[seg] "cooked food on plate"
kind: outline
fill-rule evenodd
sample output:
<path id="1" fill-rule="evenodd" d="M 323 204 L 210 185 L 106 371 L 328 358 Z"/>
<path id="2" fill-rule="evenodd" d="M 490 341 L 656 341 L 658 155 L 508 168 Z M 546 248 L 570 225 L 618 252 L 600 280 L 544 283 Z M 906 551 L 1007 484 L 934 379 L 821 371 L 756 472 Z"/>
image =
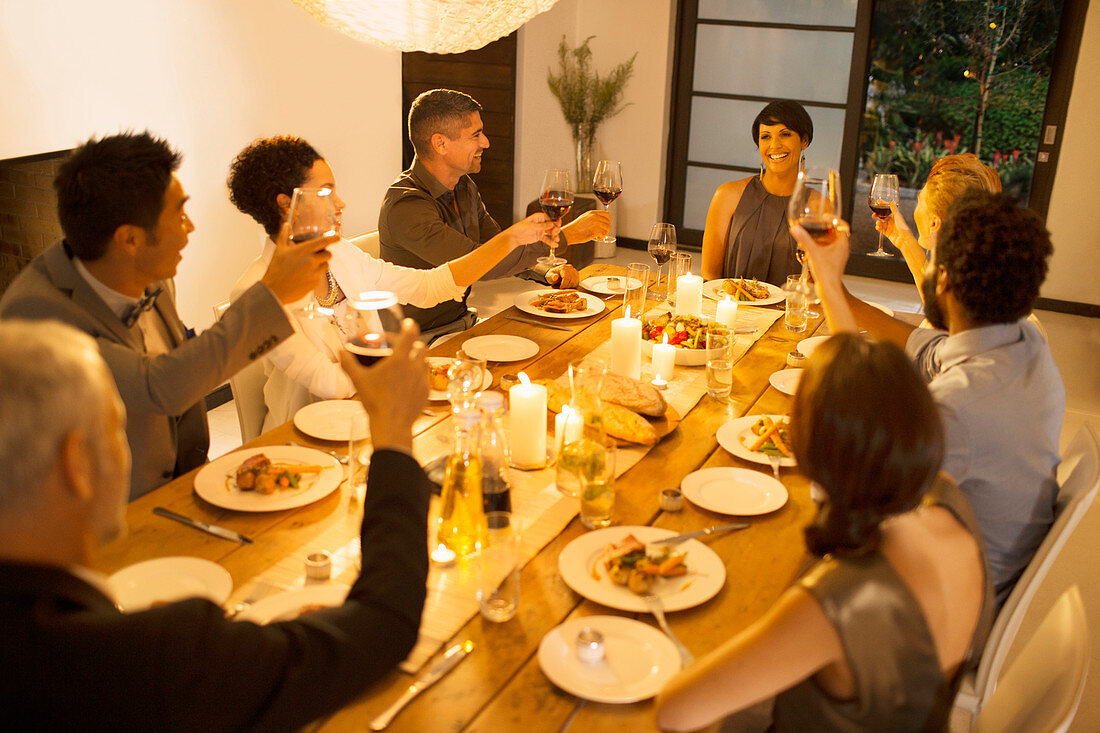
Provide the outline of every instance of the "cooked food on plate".
<path id="1" fill-rule="evenodd" d="M 531 300 L 529 304 L 536 308 L 551 313 L 569 313 L 587 310 L 588 305 L 585 296 L 574 289 L 543 294 Z"/>
<path id="2" fill-rule="evenodd" d="M 261 453 L 250 457 L 242 463 L 231 477 L 240 491 L 254 491 L 261 494 L 269 495 L 280 489 L 301 489 L 303 478 L 306 474 L 319 474 L 325 467 L 317 465 L 290 464 L 279 462 L 272 462 L 265 454 Z"/>
<path id="3" fill-rule="evenodd" d="M 593 566 L 592 573 L 594 579 L 599 580 L 598 567 L 602 565 L 610 580 L 617 584 L 626 586 L 633 592 L 639 595 L 648 594 L 657 577 L 676 577 L 685 575 L 688 571 L 685 561 L 686 553 L 674 553 L 667 547 L 663 547 L 655 554 L 647 554 L 645 545 L 631 534 L 617 544 L 608 545 L 604 553 Z"/>
<path id="4" fill-rule="evenodd" d="M 735 279 L 724 279 L 721 285 L 722 291 L 731 296 L 736 300 L 743 302 L 750 302 L 763 299 L 768 297 L 770 293 L 767 287 L 755 278 L 751 280 L 735 278 Z"/>
<path id="5" fill-rule="evenodd" d="M 658 343 L 662 343 L 667 333 L 667 344 L 682 349 L 706 349 L 706 331 L 705 322 L 696 316 L 678 315 L 674 316 L 668 312 L 660 314 L 652 319 L 643 319 L 642 332 L 643 340 Z"/>
<path id="6" fill-rule="evenodd" d="M 770 416 L 763 416 L 751 426 L 750 430 L 754 438 L 750 439 L 746 436 L 739 437 L 743 446 L 750 451 L 763 453 L 769 455 L 777 455 L 791 458 L 789 427 L 788 419 L 773 420 Z"/>
<path id="7" fill-rule="evenodd" d="M 429 365 L 429 382 L 431 389 L 439 391 L 447 390 L 449 383 L 449 377 L 450 363 L 443 363 L 445 364 Z"/>

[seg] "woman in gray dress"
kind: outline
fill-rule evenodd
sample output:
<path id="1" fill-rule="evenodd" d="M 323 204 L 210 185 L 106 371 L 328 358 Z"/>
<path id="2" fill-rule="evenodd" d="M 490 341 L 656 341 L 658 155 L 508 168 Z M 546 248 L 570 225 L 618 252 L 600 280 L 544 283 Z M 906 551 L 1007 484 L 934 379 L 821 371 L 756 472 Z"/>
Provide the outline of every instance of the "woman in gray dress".
<path id="1" fill-rule="evenodd" d="M 803 162 L 803 152 L 813 138 L 813 123 L 804 108 L 797 102 L 784 100 L 770 102 L 754 119 L 751 132 L 761 158 L 761 174 L 723 184 L 716 190 L 708 210 L 703 238 L 702 269 L 705 280 L 734 277 L 756 278 L 781 287 L 789 274 L 799 273 L 801 268 L 795 255 L 797 249 L 786 222 L 786 208 Z"/>
<path id="2" fill-rule="evenodd" d="M 835 336 L 816 349 L 802 380 L 791 415 L 791 444 L 801 472 L 822 487 L 828 499 L 805 533 L 808 550 L 820 559 L 763 617 L 673 679 L 657 699 L 657 722 L 664 730 L 693 731 L 738 711 L 763 712 L 779 731 L 943 730 L 959 672 L 978 658 L 988 632 L 993 607 L 980 536 L 966 499 L 938 470 L 944 450 L 942 428 L 928 390 L 900 348 L 852 333 Z M 725 721 L 723 729 L 744 729 L 745 714 Z"/>

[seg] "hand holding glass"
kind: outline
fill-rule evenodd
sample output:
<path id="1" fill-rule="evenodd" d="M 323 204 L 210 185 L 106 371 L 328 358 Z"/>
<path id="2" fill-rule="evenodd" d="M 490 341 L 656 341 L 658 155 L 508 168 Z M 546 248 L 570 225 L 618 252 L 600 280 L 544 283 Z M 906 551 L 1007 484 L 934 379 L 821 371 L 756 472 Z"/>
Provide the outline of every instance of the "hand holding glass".
<path id="1" fill-rule="evenodd" d="M 622 183 L 621 165 L 618 161 L 600 160 L 597 165 L 593 180 L 593 192 L 597 199 L 603 203 L 610 216 L 611 203 L 617 199 L 622 193 L 623 188 Z M 608 233 L 601 241 L 608 242 L 614 240 L 609 229 Z"/>
<path id="2" fill-rule="evenodd" d="M 574 194 L 569 171 L 561 169 L 551 169 L 546 172 L 539 199 L 540 207 L 547 217 L 561 224 L 561 220 L 571 207 L 574 201 Z M 554 254 L 557 243 L 556 239 L 551 246 L 551 256 L 538 258 L 538 263 L 554 266 L 565 264 L 566 260 Z"/>
<path id="3" fill-rule="evenodd" d="M 391 355 L 393 341 L 400 332 L 403 312 L 394 293 L 387 291 L 367 291 L 359 293 L 357 297 L 349 298 L 352 314 L 351 327 L 344 347 L 366 366 L 370 366 L 379 359 Z"/>
<path id="4" fill-rule="evenodd" d="M 892 216 L 891 204 L 897 204 L 900 200 L 898 176 L 892 174 L 875 174 L 868 197 L 868 203 L 873 213 L 873 217 L 877 219 L 884 219 Z M 880 230 L 877 250 L 867 254 L 878 257 L 893 257 L 890 253 L 886 252 L 883 247 L 883 234 Z"/>

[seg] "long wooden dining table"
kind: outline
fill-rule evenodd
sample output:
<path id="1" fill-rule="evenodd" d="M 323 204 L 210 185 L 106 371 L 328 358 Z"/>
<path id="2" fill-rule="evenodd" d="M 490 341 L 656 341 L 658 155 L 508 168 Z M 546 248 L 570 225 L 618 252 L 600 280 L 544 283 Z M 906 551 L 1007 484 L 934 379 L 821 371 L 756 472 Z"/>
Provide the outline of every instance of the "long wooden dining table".
<path id="1" fill-rule="evenodd" d="M 569 588 L 558 573 L 558 556 L 564 547 L 587 531 L 576 517 L 522 568 L 519 611 L 512 620 L 498 625 L 475 615 L 454 637 L 454 641 L 473 640 L 476 649 L 444 679 L 414 700 L 390 725 L 393 731 L 522 731 L 655 730 L 652 700 L 618 705 L 586 702 L 555 687 L 540 669 L 536 651 L 545 633 L 569 619 L 590 615 L 622 615 L 655 625 L 652 616 L 614 610 L 583 598 Z M 210 505 L 195 494 L 193 471 L 130 503 L 127 512 L 129 535 L 102 549 L 98 568 L 109 573 L 136 562 L 164 556 L 194 556 L 214 561 L 228 570 L 239 590 L 292 552 L 310 544 L 337 523 L 348 521 L 347 484 L 320 501 L 292 510 L 264 513 L 233 512 Z M 738 466 L 771 473 L 769 467 L 743 461 L 720 447 L 714 434 L 723 423 L 743 415 L 788 413 L 792 399 L 769 385 L 769 375 L 785 366 L 785 357 L 798 341 L 814 334 L 823 325 L 821 315 L 813 315 L 805 333 L 789 333 L 780 317 L 734 366 L 731 395 L 727 401 L 703 396 L 674 429 L 616 481 L 615 525 L 649 525 L 685 532 L 731 521 L 685 501 L 682 511 L 669 512 L 659 509 L 660 490 L 679 485 L 684 476 L 703 467 Z M 726 565 L 727 581 L 715 597 L 697 607 L 667 614 L 672 629 L 698 658 L 757 620 L 809 565 L 802 532 L 815 514 L 808 482 L 794 469 L 784 469 L 781 476 L 790 498 L 780 510 L 750 519 L 751 528 L 704 540 Z M 552 378 L 610 339 L 611 321 L 619 314 L 621 298 L 611 297 L 602 313 L 585 319 L 545 321 L 568 329 L 563 331 L 508 319 L 508 315 L 538 320 L 511 307 L 430 351 L 433 356 L 453 356 L 470 337 L 492 334 L 520 335 L 538 343 L 538 355 L 522 362 L 490 365 L 496 387 L 502 374 L 523 371 L 533 378 Z M 356 701 L 306 729 L 320 731 L 361 731 L 411 684 L 416 677 L 395 669 Z M 254 539 L 254 545 L 238 545 L 153 515 L 156 505 L 234 530 Z M 292 442 L 343 452 L 348 446 L 311 438 L 287 423 L 246 444 L 248 448 Z M 623 273 L 622 268 L 598 264 L 585 269 L 581 277 Z"/>

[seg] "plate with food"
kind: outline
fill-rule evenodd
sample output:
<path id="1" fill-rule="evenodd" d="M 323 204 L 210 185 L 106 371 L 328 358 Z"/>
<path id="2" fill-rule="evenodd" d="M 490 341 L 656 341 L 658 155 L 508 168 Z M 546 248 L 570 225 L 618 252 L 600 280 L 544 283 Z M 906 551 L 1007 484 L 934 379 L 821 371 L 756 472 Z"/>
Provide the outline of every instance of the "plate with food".
<path id="1" fill-rule="evenodd" d="M 799 384 L 803 375 L 804 369 L 798 368 L 790 368 L 773 372 L 769 377 L 769 381 L 772 386 L 779 391 L 792 396 L 796 393 Z"/>
<path id="2" fill-rule="evenodd" d="M 722 447 L 739 458 L 764 465 L 770 465 L 769 455 L 779 455 L 779 466 L 792 467 L 797 465 L 790 448 L 788 416 L 778 415 L 753 415 L 735 419 L 724 424 L 718 430 L 715 436 Z"/>
<path id="3" fill-rule="evenodd" d="M 704 296 L 717 301 L 724 300 L 728 297 L 746 305 L 763 306 L 784 302 L 785 294 L 781 288 L 770 283 L 744 278 L 724 278 L 705 282 L 702 287 L 702 292 Z"/>
<path id="4" fill-rule="evenodd" d="M 628 283 L 628 278 L 624 276 L 597 276 L 584 279 L 580 283 L 581 287 L 591 292 L 603 295 L 622 295 L 626 289 L 640 287 L 642 283 L 639 279 L 630 278 Z"/>
<path id="5" fill-rule="evenodd" d="M 824 336 L 815 336 L 804 339 L 798 342 L 797 349 L 802 355 L 808 358 L 816 348 L 830 338 L 829 334 Z"/>
<path id="6" fill-rule="evenodd" d="M 455 360 L 445 357 L 428 357 L 429 375 L 429 385 L 430 389 L 428 399 L 432 401 L 444 401 L 448 399 L 449 371 Z M 482 383 L 478 390 L 488 389 L 494 380 L 492 374 L 488 369 L 484 369 Z"/>
<path id="7" fill-rule="evenodd" d="M 681 668 L 682 663 L 675 645 L 659 630 L 648 624 L 632 619 L 615 616 L 586 616 L 569 620 L 547 632 L 539 644 L 538 657 L 539 665 L 550 681 L 570 694 L 590 701 L 615 704 L 630 703 L 654 697 Z M 603 658 L 592 662 L 582 661 L 577 654 L 577 636 L 586 628 L 599 632 L 603 639 Z"/>
<path id="8" fill-rule="evenodd" d="M 219 457 L 202 467 L 196 475 L 194 483 L 195 492 L 203 499 L 216 506 L 237 511 L 252 512 L 276 511 L 300 507 L 321 499 L 334 491 L 344 479 L 344 470 L 334 457 L 324 452 L 301 446 L 265 446 L 258 448 L 237 450 Z"/>
<path id="9" fill-rule="evenodd" d="M 685 366 L 703 366 L 709 358 L 716 358 L 728 348 L 728 344 L 710 350 L 706 350 L 706 331 L 704 322 L 697 316 L 671 315 L 668 311 L 643 318 L 642 331 L 642 344 L 643 356 L 651 358 L 654 343 L 664 343 L 664 337 L 668 336 L 667 342 L 676 348 L 675 364 Z"/>
<path id="10" fill-rule="evenodd" d="M 732 467 L 713 467 L 698 470 L 686 476 L 681 483 L 684 497 L 697 506 L 721 514 L 748 516 L 767 514 L 780 508 L 788 501 L 788 493 L 782 483 L 759 471 Z"/>
<path id="11" fill-rule="evenodd" d="M 111 575 L 106 581 L 118 609 L 127 613 L 140 611 L 184 599 L 197 597 L 206 598 L 219 605 L 225 603 L 233 590 L 233 582 L 229 572 L 216 563 L 197 557 L 178 556 L 153 559 L 128 566 Z"/>
<path id="12" fill-rule="evenodd" d="M 244 609 L 235 617 L 235 621 L 249 621 L 259 624 L 263 624 L 294 620 L 304 613 L 318 609 L 342 605 L 350 589 L 346 584 L 325 584 L 278 592 L 267 596 Z"/>
<path id="13" fill-rule="evenodd" d="M 324 440 L 337 441 L 348 441 L 352 430 L 352 418 L 366 417 L 365 410 L 359 400 L 326 400 L 305 405 L 295 413 L 293 420 L 295 426 L 302 432 L 310 436 Z M 358 441 L 368 437 L 369 431 L 365 421 L 357 419 L 354 439 Z"/>
<path id="14" fill-rule="evenodd" d="M 518 294 L 515 298 L 514 305 L 526 313 L 549 318 L 568 319 L 589 317 L 602 312 L 605 308 L 604 301 L 598 297 L 575 290 L 544 289 L 536 291 L 530 291 Z"/>
<path id="15" fill-rule="evenodd" d="M 619 610 L 638 612 L 649 611 L 642 595 L 649 593 L 660 596 L 667 611 L 676 611 L 700 605 L 714 596 L 724 585 L 726 573 L 722 560 L 706 545 L 696 540 L 688 540 L 672 546 L 661 546 L 660 540 L 677 534 L 669 529 L 644 526 L 621 526 L 591 531 L 572 541 L 559 554 L 559 571 L 563 579 L 574 591 L 588 599 Z"/>
<path id="16" fill-rule="evenodd" d="M 495 334 L 470 338 L 462 344 L 462 349 L 470 356 L 490 362 L 504 363 L 527 360 L 539 353 L 539 345 L 533 341 L 519 336 Z"/>

